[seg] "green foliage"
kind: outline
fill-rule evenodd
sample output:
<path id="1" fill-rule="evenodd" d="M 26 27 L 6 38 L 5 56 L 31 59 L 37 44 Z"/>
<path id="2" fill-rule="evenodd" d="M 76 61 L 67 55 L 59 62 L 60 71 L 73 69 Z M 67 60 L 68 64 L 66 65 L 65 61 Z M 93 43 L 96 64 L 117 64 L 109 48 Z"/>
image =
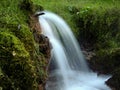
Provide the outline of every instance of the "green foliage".
<path id="1" fill-rule="evenodd" d="M 102 11 L 94 10 L 94 8 L 87 7 L 85 8 L 80 9 L 80 11 L 74 16 L 76 24 L 79 29 L 80 30 L 76 32 L 79 32 L 78 38 L 79 37 L 81 41 L 83 40 L 94 45 L 96 44 L 96 48 L 110 48 L 111 46 L 111 48 L 115 47 L 115 48 L 119 46 L 118 39 L 119 41 L 119 37 L 118 37 L 120 33 L 119 28 L 120 30 L 120 9 L 118 8 L 107 9 Z M 100 47 L 99 46 L 100 43 Z"/>
<path id="2" fill-rule="evenodd" d="M 31 0 L 18 0 L 20 1 L 12 0 L 6 0 L 8 1 L 4 0 L 1 0 L 0 3 L 0 24 L 1 22 L 0 27 L 2 24 L 2 27 L 4 23 L 5 24 L 4 27 L 8 24 L 24 24 L 28 23 L 29 15 L 30 13 L 34 14 L 38 8 L 38 10 L 42 10 L 42 7 L 37 5 L 34 5 Z"/>
<path id="3" fill-rule="evenodd" d="M 0 56 L 1 54 L 0 59 L 0 66 L 2 70 L 5 75 L 6 80 L 9 80 L 8 84 L 12 84 L 12 87 L 11 85 L 5 86 L 3 78 L 2 77 L 0 82 L 1 82 L 0 86 L 2 86 L 5 90 L 9 88 L 14 89 L 12 90 L 16 90 L 16 87 L 19 90 L 23 90 L 27 89 L 32 90 L 36 88 L 37 88 L 36 77 L 37 79 L 35 67 L 33 65 L 32 60 L 31 62 L 29 54 L 25 49 L 23 43 L 21 42 L 20 41 L 18 38 L 13 35 L 8 33 L 9 32 L 1 32 L 0 35 Z"/>
<path id="4" fill-rule="evenodd" d="M 36 53 L 35 48 L 35 42 L 31 30 L 30 32 L 29 23 L 29 16 L 32 12 L 32 15 L 36 10 L 40 10 L 42 9 L 41 6 L 37 5 L 34 5 L 31 0 L 17 0 L 19 1 L 13 0 L 1 0 L 0 3 L 0 90 L 37 90 L 38 88 L 38 84 L 42 84 L 45 81 L 47 73 L 46 72 L 45 68 L 47 64 L 45 61 L 44 55 L 40 54 L 41 55 L 34 54 Z M 39 58 L 36 57 L 40 56 L 39 57 Z M 44 65 L 44 69 L 43 67 Z"/>
<path id="5" fill-rule="evenodd" d="M 32 32 L 30 32 L 30 28 L 28 28 L 28 26 L 21 24 L 20 27 L 20 29 L 18 29 L 19 25 L 17 26 L 18 27 L 11 30 L 10 31 L 23 42 L 25 47 L 27 51 L 31 52 L 34 51 L 34 42 Z"/>
<path id="6" fill-rule="evenodd" d="M 1 7 L 0 10 L 1 14 L 0 21 L 0 30 L 1 32 L 8 31 L 10 33 L 12 33 L 22 41 L 20 42 L 23 42 L 25 47 L 27 51 L 29 51 L 31 55 L 34 53 L 32 53 L 34 50 L 33 51 L 34 47 L 34 43 L 32 33 L 30 31 L 30 27 L 29 29 L 27 24 L 29 19 L 29 18 L 28 14 L 30 14 L 25 12 L 29 11 L 28 12 L 32 11 L 28 9 L 25 10 L 24 8 L 24 10 L 20 7 L 24 7 L 22 6 L 24 1 L 25 2 L 27 2 L 23 4 L 27 4 L 26 3 L 28 4 L 28 2 L 31 6 L 32 9 L 32 2 L 29 0 L 22 0 L 18 1 L 14 0 L 10 1 L 12 0 L 4 1 L 6 0 L 2 0 L 0 4 L 1 4 L 0 7 Z M 11 2 L 11 4 L 7 5 L 7 4 Z"/>
<path id="7" fill-rule="evenodd" d="M 93 63 L 96 64 L 97 67 L 95 68 L 99 70 L 97 71 L 101 71 L 99 72 L 104 71 L 104 73 L 109 73 L 113 74 L 115 70 L 119 68 L 120 66 L 120 60 L 119 62 L 120 57 L 119 59 L 120 53 L 120 48 L 113 49 L 109 48 L 111 49 L 107 50 L 102 49 L 98 51 L 97 50 L 96 56 L 95 56 L 93 61 L 91 61 L 92 63 L 93 65 Z"/>
<path id="8" fill-rule="evenodd" d="M 50 0 L 52 1 L 46 0 L 32 0 L 35 4 L 43 6 L 45 10 L 48 10 L 56 13 L 61 16 L 61 17 L 65 19 L 72 29 L 73 31 L 76 35 L 77 36 L 79 32 L 79 28 L 76 25 L 77 22 L 73 22 L 73 20 L 77 18 L 77 17 L 72 18 L 74 14 L 77 14 L 81 9 L 82 8 L 90 7 L 91 8 L 96 11 L 97 10 L 99 12 L 101 12 L 101 10 L 103 11 L 105 9 L 110 9 L 114 7 L 119 8 L 120 6 L 119 4 L 120 2 L 119 0 Z"/>
<path id="9" fill-rule="evenodd" d="M 4 23 L 9 24 L 14 24 L 25 23 L 22 21 L 26 20 L 26 18 L 24 14 L 23 15 L 22 11 L 20 11 L 20 5 L 19 7 L 20 3 L 20 2 L 21 1 L 17 2 L 14 0 L 6 0 L 8 1 L 4 0 L 1 0 L 0 3 L 0 22 L 4 24 Z"/>

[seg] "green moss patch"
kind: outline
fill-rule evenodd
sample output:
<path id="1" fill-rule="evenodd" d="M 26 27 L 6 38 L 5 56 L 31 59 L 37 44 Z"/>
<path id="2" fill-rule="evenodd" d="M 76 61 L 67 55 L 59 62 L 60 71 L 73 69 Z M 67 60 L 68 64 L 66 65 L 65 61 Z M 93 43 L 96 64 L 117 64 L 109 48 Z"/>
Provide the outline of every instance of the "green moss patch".
<path id="1" fill-rule="evenodd" d="M 2 77 L 1 80 L 2 80 L 0 85 L 1 86 L 3 87 L 3 89 L 5 88 L 10 88 L 14 90 L 17 88 L 18 88 L 18 90 L 28 89 L 31 90 L 35 89 L 37 87 L 36 78 L 37 78 L 36 73 L 35 66 L 34 68 L 33 63 L 30 59 L 30 55 L 29 54 L 24 47 L 23 43 L 16 37 L 14 35 L 10 34 L 7 32 L 2 32 L 1 31 L 0 36 L 0 65 L 2 72 L 3 70 L 4 76 L 8 81 L 9 79 L 9 84 L 12 84 L 12 86 L 10 85 L 8 85 L 8 87 L 4 84 L 1 84 L 4 83 L 5 83 Z"/>

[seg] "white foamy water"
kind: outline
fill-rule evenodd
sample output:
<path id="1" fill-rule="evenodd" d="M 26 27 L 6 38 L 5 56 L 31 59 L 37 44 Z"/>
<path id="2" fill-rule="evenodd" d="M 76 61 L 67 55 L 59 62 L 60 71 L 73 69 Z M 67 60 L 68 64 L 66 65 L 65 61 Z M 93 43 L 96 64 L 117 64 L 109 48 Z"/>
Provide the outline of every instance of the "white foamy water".
<path id="1" fill-rule="evenodd" d="M 109 79 L 111 77 L 109 76 L 97 76 L 97 74 L 93 72 L 89 69 L 85 59 L 84 58 L 81 52 L 81 50 L 78 43 L 73 34 L 70 28 L 62 18 L 55 14 L 47 11 L 44 11 L 45 14 L 40 16 L 39 15 L 39 20 L 43 33 L 49 38 L 53 48 L 51 52 L 53 56 L 55 61 L 54 61 L 56 65 L 58 68 L 49 75 L 49 76 L 51 80 L 48 80 L 47 84 L 46 85 L 46 90 L 112 90 L 107 86 L 105 85 L 105 81 Z"/>

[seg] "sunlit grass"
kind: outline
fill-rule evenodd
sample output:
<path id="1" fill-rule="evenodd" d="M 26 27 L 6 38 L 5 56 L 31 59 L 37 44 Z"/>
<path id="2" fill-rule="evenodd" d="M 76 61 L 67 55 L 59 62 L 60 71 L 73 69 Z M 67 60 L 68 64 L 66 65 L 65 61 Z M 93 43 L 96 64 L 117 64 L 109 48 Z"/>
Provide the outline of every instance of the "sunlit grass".
<path id="1" fill-rule="evenodd" d="M 21 12 L 19 5 L 20 2 L 18 2 L 15 0 L 1 0 L 0 3 L 0 21 L 8 24 L 17 24 L 24 23 L 25 18 L 26 18 L 23 12 Z"/>
<path id="2" fill-rule="evenodd" d="M 82 8 L 88 6 L 95 8 L 103 7 L 106 8 L 111 8 L 115 6 L 118 7 L 120 7 L 119 3 L 120 5 L 120 2 L 117 0 L 31 0 L 36 4 L 38 4 L 44 7 L 44 9 L 52 11 L 58 13 L 65 12 L 67 8 L 66 7 L 70 6 L 74 6 L 78 8 Z"/>
<path id="3" fill-rule="evenodd" d="M 63 18 L 65 19 L 72 29 L 74 32 L 76 28 L 77 29 L 72 19 L 72 15 L 73 16 L 69 11 L 70 7 L 74 7 L 80 10 L 82 8 L 88 7 L 93 8 L 93 9 L 98 11 L 101 12 L 106 11 L 104 10 L 109 9 L 114 7 L 119 8 L 120 6 L 120 1 L 118 0 L 32 0 L 33 2 L 34 3 L 40 5 L 46 10 L 52 11 L 53 12 L 59 15 Z"/>

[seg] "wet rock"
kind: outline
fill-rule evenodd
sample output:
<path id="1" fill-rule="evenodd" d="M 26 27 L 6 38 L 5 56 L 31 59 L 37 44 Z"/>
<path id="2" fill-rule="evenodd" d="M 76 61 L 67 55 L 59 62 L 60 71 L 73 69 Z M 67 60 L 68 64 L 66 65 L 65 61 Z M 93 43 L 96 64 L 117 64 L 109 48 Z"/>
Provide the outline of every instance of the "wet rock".
<path id="1" fill-rule="evenodd" d="M 39 45 L 39 51 L 43 53 L 44 55 L 45 53 L 45 57 L 50 58 L 50 52 L 52 48 L 52 46 L 48 38 L 49 37 L 43 36 L 45 35 L 40 35 L 42 39 L 41 39 L 40 43 L 41 42 Z"/>
<path id="2" fill-rule="evenodd" d="M 112 90 L 120 90 L 120 68 L 116 70 L 111 78 L 106 82 L 110 87 L 115 88 Z"/>
<path id="3" fill-rule="evenodd" d="M 38 12 L 33 16 L 37 17 L 41 15 L 44 15 L 45 13 L 41 11 L 42 12 Z"/>
<path id="4" fill-rule="evenodd" d="M 82 51 L 82 52 L 84 55 L 86 60 L 91 60 L 92 57 L 96 55 L 93 51 Z"/>

